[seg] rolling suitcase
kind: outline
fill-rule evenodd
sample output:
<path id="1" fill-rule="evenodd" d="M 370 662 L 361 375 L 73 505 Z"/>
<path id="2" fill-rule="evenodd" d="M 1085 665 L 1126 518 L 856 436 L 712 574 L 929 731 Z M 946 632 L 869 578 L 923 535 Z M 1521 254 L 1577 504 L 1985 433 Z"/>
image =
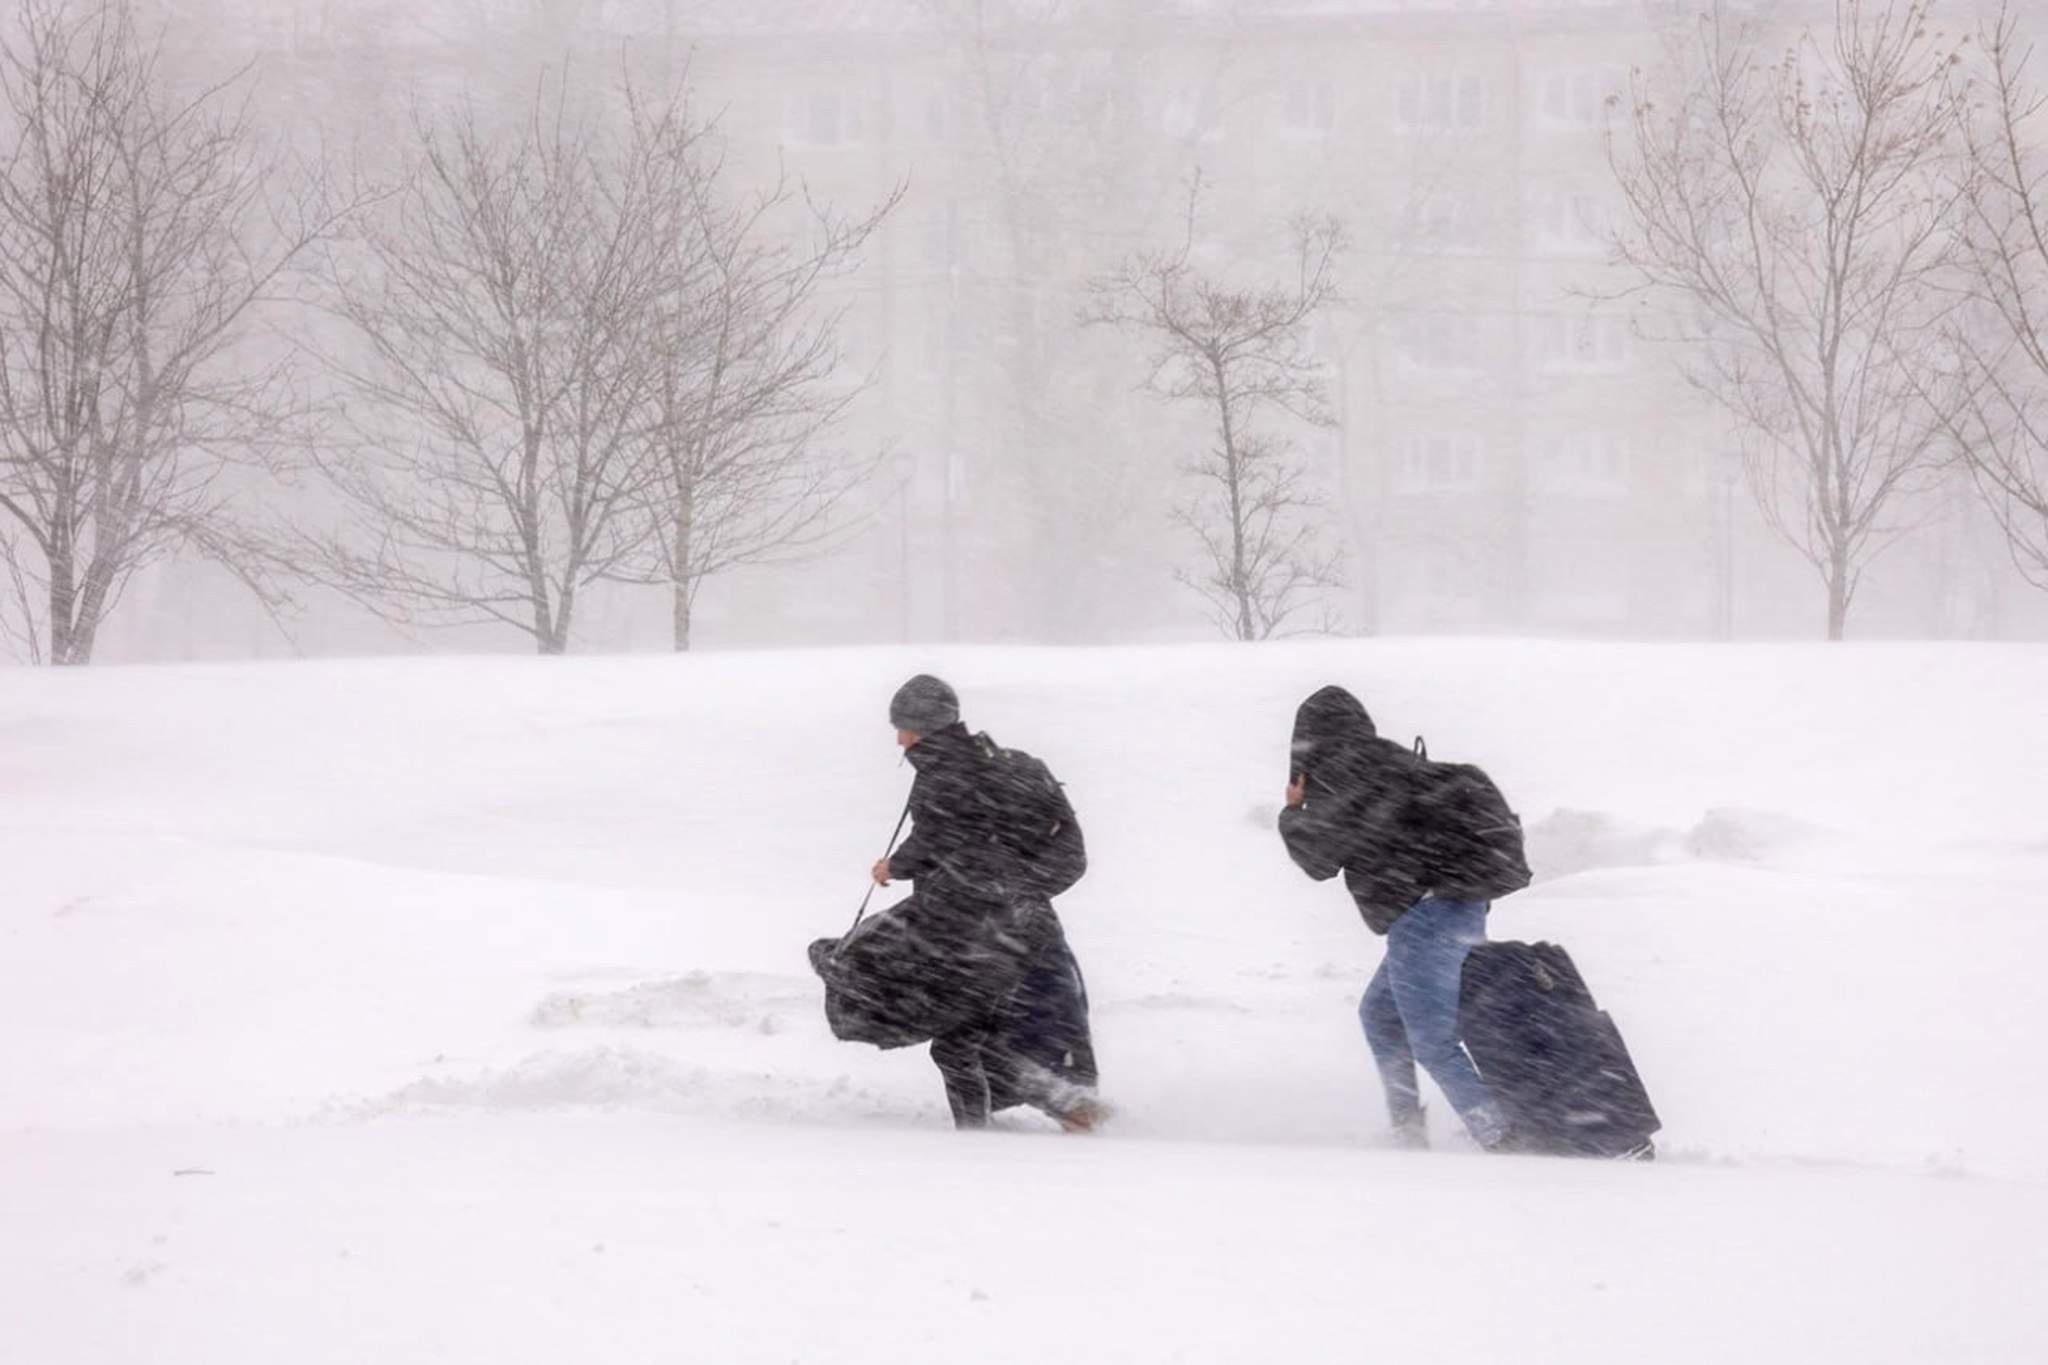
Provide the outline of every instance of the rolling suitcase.
<path id="1" fill-rule="evenodd" d="M 1460 1024 L 1466 1049 L 1510 1121 L 1519 1148 L 1549 1154 L 1643 1159 L 1653 1155 L 1651 1136 L 1662 1126 L 1613 1018 L 1598 1007 L 1566 950 L 1551 943 L 1501 942 L 1476 945 L 1465 960 L 1461 981 Z"/>

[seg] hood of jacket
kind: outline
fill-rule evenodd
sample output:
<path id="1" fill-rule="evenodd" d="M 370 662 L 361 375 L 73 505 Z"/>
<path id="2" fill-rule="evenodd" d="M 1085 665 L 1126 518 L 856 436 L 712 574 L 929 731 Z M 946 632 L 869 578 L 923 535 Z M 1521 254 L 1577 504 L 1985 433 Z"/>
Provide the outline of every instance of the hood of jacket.
<path id="1" fill-rule="evenodd" d="M 1353 768 L 1367 761 L 1377 730 L 1362 703 L 1346 689 L 1332 685 L 1319 689 L 1300 704 L 1297 710 L 1291 742 L 1289 780 L 1306 775 L 1314 785 L 1334 790 L 1345 786 Z"/>

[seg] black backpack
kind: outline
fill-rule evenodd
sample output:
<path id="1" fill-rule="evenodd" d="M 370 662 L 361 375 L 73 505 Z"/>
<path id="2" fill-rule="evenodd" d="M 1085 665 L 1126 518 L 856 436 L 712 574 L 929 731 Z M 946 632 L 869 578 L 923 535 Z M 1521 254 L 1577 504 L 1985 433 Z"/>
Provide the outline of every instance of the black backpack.
<path id="1" fill-rule="evenodd" d="M 1521 821 L 1490 777 L 1477 765 L 1431 761 L 1424 741 L 1418 736 L 1408 766 L 1409 792 L 1404 814 L 1422 885 L 1457 899 L 1492 900 L 1527 887 L 1533 879 L 1526 858 Z"/>
<path id="2" fill-rule="evenodd" d="M 989 766 L 1001 817 L 996 826 L 999 842 L 1034 872 L 1035 891 L 1047 897 L 1061 895 L 1078 881 L 1086 867 L 1076 817 L 1060 783 L 1043 761 L 1025 751 L 1000 747 L 986 732 L 975 736 L 976 745 Z"/>

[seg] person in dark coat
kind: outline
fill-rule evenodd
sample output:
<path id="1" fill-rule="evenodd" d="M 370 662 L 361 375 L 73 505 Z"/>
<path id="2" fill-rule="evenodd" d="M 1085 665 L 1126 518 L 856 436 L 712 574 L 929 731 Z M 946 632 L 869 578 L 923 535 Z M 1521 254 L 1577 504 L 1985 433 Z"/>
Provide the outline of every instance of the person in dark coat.
<path id="1" fill-rule="evenodd" d="M 887 913 L 898 922 L 891 948 L 871 955 L 874 1010 L 897 1017 L 906 1036 L 928 1036 L 957 1127 L 985 1127 L 991 1112 L 1020 1103 L 1039 1107 L 1071 1130 L 1088 1130 L 1101 1115 L 1084 984 L 1051 902 L 1086 872 L 1086 848 L 1070 803 L 1038 761 L 1005 752 L 961 723 L 957 695 L 941 679 L 921 674 L 905 683 L 891 699 L 890 718 L 909 763 L 917 770 L 909 800 L 910 836 L 870 871 L 876 885 L 913 882 L 913 895 Z"/>
<path id="2" fill-rule="evenodd" d="M 1360 1002 L 1361 1022 L 1382 1079 L 1397 1142 L 1425 1146 L 1425 1123 L 1414 1066 L 1420 1060 L 1480 1146 L 1504 1151 L 1511 1138 L 1502 1110 L 1462 1046 L 1458 1018 L 1461 969 L 1471 947 L 1483 941 L 1491 897 L 1515 882 L 1490 866 L 1470 831 L 1453 827 L 1453 818 L 1418 798 L 1416 754 L 1379 736 L 1364 706 L 1348 691 L 1331 685 L 1314 693 L 1298 708 L 1291 746 L 1290 780 L 1278 827 L 1291 857 L 1309 876 L 1322 881 L 1340 874 L 1369 928 L 1388 939 L 1386 955 Z"/>

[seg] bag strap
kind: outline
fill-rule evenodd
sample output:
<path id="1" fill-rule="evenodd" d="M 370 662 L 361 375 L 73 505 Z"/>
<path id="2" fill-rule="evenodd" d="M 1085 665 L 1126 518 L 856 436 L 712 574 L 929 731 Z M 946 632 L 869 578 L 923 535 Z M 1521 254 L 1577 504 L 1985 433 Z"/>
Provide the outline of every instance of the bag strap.
<path id="1" fill-rule="evenodd" d="M 1413 742 L 1413 749 L 1415 756 L 1424 760 L 1428 760 L 1428 752 L 1423 736 L 1417 735 Z"/>
<path id="2" fill-rule="evenodd" d="M 890 837 L 884 857 L 892 854 L 908 820 L 911 808 L 910 801 L 907 797 L 903 810 Z M 861 902 L 854 920 L 846 933 L 850 935 L 861 922 L 868 908 L 877 885 L 870 877 L 870 884 Z"/>

